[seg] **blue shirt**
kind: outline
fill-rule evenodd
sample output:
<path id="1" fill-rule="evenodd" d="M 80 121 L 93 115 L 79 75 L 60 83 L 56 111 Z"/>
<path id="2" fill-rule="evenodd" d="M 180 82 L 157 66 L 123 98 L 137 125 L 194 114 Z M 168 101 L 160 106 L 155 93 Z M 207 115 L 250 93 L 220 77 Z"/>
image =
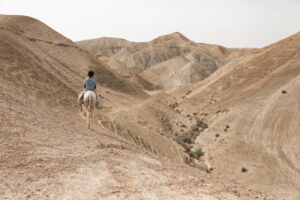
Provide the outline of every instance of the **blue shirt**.
<path id="1" fill-rule="evenodd" d="M 85 89 L 86 91 L 90 90 L 94 90 L 96 86 L 96 80 L 93 78 L 87 77 L 84 81 Z"/>

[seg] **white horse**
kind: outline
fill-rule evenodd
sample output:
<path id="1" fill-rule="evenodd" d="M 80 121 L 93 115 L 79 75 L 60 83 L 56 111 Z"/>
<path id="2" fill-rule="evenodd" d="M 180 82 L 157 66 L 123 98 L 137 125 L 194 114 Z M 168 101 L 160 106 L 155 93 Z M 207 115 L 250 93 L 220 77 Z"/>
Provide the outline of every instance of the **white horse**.
<path id="1" fill-rule="evenodd" d="M 85 91 L 83 95 L 83 105 L 82 103 L 83 110 L 85 113 L 86 118 L 87 122 L 87 126 L 88 130 L 92 131 L 92 127 L 93 119 L 94 112 L 96 108 L 97 98 L 96 93 L 92 91 Z"/>

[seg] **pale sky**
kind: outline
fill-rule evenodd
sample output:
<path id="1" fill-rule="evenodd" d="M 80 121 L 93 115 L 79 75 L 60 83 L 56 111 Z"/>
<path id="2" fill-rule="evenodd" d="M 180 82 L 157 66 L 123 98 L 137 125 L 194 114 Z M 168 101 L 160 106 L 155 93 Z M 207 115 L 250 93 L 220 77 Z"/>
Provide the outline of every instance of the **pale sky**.
<path id="1" fill-rule="evenodd" d="M 101 37 L 118 37 L 127 39 L 133 41 L 149 41 L 160 35 L 171 33 L 176 31 L 180 32 L 190 39 L 196 42 L 200 42 L 218 44 L 230 47 L 263 47 L 300 31 L 300 0 L 47 0 L 0 0 L 0 14 L 12 14 L 27 15 L 39 19 L 60 33 L 75 41 Z"/>

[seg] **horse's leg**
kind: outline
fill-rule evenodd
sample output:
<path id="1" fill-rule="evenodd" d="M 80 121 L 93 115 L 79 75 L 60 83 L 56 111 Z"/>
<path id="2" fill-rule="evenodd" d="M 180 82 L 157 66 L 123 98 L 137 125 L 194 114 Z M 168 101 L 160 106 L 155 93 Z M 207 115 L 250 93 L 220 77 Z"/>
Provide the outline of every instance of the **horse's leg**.
<path id="1" fill-rule="evenodd" d="M 83 100 L 84 96 L 83 98 L 84 92 L 81 92 L 78 96 L 78 103 L 80 107 L 80 111 L 82 112 L 83 110 L 82 106 L 83 102 L 84 98 Z"/>

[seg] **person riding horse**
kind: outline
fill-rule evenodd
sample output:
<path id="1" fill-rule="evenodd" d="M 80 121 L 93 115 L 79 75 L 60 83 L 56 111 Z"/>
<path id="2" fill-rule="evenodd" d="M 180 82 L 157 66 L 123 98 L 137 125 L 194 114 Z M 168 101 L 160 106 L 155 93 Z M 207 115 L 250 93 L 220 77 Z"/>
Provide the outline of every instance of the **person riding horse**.
<path id="1" fill-rule="evenodd" d="M 79 96 L 78 101 L 82 111 L 83 97 L 85 92 L 88 91 L 93 91 L 96 95 L 97 100 L 96 101 L 96 106 L 99 110 L 101 108 L 100 103 L 99 96 L 96 91 L 96 80 L 94 78 L 94 71 L 88 71 L 88 77 L 83 81 L 84 87 L 85 90 L 79 94 Z"/>

